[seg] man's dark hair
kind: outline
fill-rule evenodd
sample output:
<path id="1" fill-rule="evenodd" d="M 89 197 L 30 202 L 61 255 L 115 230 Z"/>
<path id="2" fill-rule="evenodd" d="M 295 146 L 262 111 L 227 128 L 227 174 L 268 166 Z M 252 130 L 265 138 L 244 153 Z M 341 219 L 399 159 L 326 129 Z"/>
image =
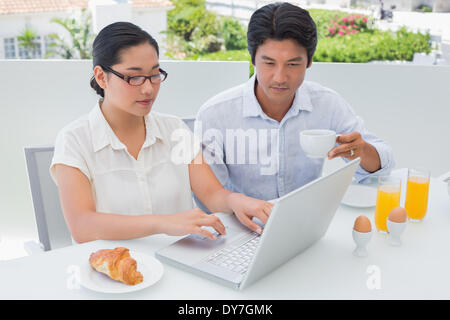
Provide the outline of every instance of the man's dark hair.
<path id="1" fill-rule="evenodd" d="M 317 43 L 317 34 L 316 25 L 309 13 L 309 12 L 295 5 L 288 3 L 277 2 L 262 7 L 254 12 L 251 18 L 248 26 L 247 39 L 248 49 L 251 56 L 252 63 L 255 64 L 255 55 L 258 47 L 267 39 L 281 40 L 292 39 L 296 41 L 307 50 L 308 64 L 310 63 L 315 51 Z"/>

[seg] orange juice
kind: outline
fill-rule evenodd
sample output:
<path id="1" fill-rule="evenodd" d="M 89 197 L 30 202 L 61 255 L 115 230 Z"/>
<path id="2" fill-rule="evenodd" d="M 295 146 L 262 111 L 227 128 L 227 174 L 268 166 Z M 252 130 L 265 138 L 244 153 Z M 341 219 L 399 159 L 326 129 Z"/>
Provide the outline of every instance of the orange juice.
<path id="1" fill-rule="evenodd" d="M 427 177 L 413 176 L 409 176 L 407 182 L 407 191 L 406 195 L 405 208 L 407 212 L 408 217 L 415 220 L 419 220 L 423 219 L 427 211 L 428 200 L 429 186 L 429 180 Z"/>
<path id="2" fill-rule="evenodd" d="M 400 199 L 401 191 L 399 186 L 382 185 L 378 187 L 375 214 L 375 224 L 378 231 L 383 231 L 387 232 L 387 218 L 392 209 L 396 207 L 400 206 Z"/>

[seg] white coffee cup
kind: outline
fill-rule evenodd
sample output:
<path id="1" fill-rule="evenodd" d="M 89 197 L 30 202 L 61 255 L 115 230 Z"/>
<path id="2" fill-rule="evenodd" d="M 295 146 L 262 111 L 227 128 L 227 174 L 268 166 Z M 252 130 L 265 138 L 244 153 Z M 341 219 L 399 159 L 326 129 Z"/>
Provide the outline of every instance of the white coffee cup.
<path id="1" fill-rule="evenodd" d="M 308 157 L 315 158 L 323 158 L 328 156 L 328 152 L 335 146 L 337 137 L 336 132 L 331 130 L 321 129 L 315 129 L 313 130 L 305 130 L 300 132 L 300 143 L 302 148 Z"/>

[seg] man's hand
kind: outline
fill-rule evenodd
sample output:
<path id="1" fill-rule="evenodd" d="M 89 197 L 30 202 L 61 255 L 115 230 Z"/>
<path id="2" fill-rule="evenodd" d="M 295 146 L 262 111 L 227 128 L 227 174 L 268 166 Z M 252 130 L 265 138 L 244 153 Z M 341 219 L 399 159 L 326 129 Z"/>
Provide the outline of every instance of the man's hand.
<path id="1" fill-rule="evenodd" d="M 231 193 L 228 199 L 230 206 L 238 219 L 241 223 L 256 233 L 261 234 L 262 231 L 259 225 L 255 223 L 252 219 L 254 217 L 258 218 L 263 224 L 265 224 L 272 210 L 273 204 L 269 202 L 253 198 L 237 193 Z"/>
<path id="2" fill-rule="evenodd" d="M 360 132 L 352 132 L 350 133 L 342 134 L 338 136 L 336 142 L 341 145 L 336 147 L 329 151 L 328 155 L 328 159 L 330 160 L 337 157 L 343 157 L 349 160 L 357 159 L 356 158 L 361 156 L 361 160 L 364 156 L 364 150 L 366 143 L 362 138 Z"/>
<path id="3" fill-rule="evenodd" d="M 381 168 L 381 162 L 377 150 L 370 144 L 363 140 L 361 134 L 358 132 L 349 132 L 351 133 L 341 134 L 336 140 L 339 145 L 328 152 L 328 159 L 330 160 L 337 157 L 343 157 L 349 160 L 355 159 L 359 157 L 362 159 L 360 164 L 362 168 L 369 172 L 375 172 Z"/>

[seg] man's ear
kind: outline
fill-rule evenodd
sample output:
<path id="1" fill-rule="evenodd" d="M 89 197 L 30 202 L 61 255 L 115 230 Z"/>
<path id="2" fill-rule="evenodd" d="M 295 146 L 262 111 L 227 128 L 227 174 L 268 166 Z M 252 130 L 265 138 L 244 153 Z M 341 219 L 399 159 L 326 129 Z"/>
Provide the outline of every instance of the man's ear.
<path id="1" fill-rule="evenodd" d="M 97 65 L 94 69 L 93 71 L 95 79 L 98 85 L 103 89 L 104 89 L 107 87 L 106 74 L 101 67 Z"/>

